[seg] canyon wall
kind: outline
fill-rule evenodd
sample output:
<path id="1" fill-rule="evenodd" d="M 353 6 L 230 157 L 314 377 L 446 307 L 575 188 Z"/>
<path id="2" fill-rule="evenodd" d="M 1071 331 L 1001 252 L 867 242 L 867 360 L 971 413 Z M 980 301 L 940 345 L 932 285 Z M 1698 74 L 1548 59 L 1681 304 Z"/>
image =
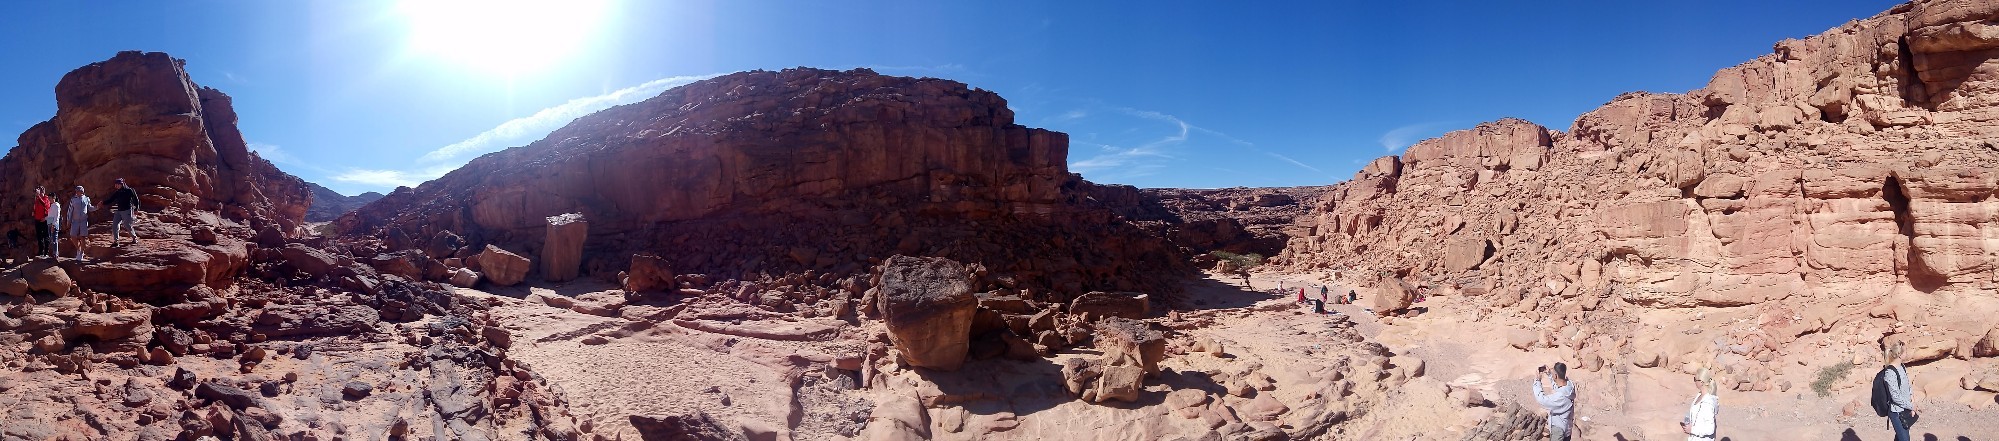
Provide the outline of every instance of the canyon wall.
<path id="1" fill-rule="evenodd" d="M 1417 143 L 1400 156 L 1380 158 L 1334 189 L 1302 224 L 1307 234 L 1293 239 L 1276 262 L 1295 271 L 1334 271 L 1345 284 L 1369 288 L 1394 278 L 1542 323 L 1535 346 L 1560 347 L 1581 360 L 1627 360 L 1642 367 L 1720 358 L 1742 388 L 1777 388 L 1808 373 L 1784 361 L 1868 358 L 1883 336 L 1916 342 L 1922 359 L 1969 358 L 1998 319 L 1999 196 L 1999 92 L 1998 4 L 1976 1 L 1920 1 L 1802 39 L 1778 42 L 1773 52 L 1716 74 L 1704 88 L 1680 94 L 1627 93 L 1582 116 L 1564 133 L 1510 118 Z"/>
<path id="2" fill-rule="evenodd" d="M 590 223 L 583 262 L 587 273 L 608 278 L 625 269 L 632 253 L 655 253 L 680 273 L 718 274 L 728 278 L 813 271 L 832 280 L 852 276 L 894 254 L 937 256 L 985 265 L 991 276 L 980 288 L 1026 289 L 1058 301 L 1091 290 L 1174 290 L 1186 265 L 1181 254 L 1106 210 L 1086 204 L 1088 183 L 1067 171 L 1067 135 L 1013 124 L 1013 113 L 998 95 L 953 81 L 885 76 L 864 69 L 837 71 L 803 68 L 730 74 L 669 90 L 654 98 L 588 115 L 529 145 L 486 155 L 445 176 L 412 189 L 401 189 L 336 221 L 344 233 L 427 239 L 448 231 L 472 244 L 491 244 L 530 256 L 540 255 L 549 216 L 578 212 Z"/>

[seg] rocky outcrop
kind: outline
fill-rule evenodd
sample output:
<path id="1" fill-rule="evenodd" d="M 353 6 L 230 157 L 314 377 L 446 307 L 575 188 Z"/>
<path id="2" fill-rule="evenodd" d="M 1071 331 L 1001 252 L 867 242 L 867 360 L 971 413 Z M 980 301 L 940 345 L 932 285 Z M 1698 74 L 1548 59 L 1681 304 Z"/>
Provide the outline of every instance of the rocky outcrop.
<path id="1" fill-rule="evenodd" d="M 32 185 L 87 184 L 98 198 L 114 177 L 123 177 L 142 193 L 138 241 L 114 247 L 103 233 L 82 244 L 87 260 L 34 260 L 0 271 L 0 330 L 0 402 L 10 403 L 0 420 L 8 438 L 41 439 L 133 438 L 138 439 L 327 439 L 343 436 L 406 438 L 415 426 L 444 439 L 489 439 L 530 434 L 539 439 L 576 439 L 582 436 L 547 383 L 506 356 L 507 335 L 477 315 L 484 303 L 462 301 L 449 288 L 425 279 L 434 260 L 418 252 L 387 252 L 379 242 L 303 239 L 297 228 L 309 201 L 304 184 L 245 150 L 226 95 L 190 83 L 181 62 L 163 54 L 127 52 L 69 73 L 57 87 L 58 115 L 23 134 L 21 143 L 0 160 L 0 184 L 12 209 L 28 209 L 21 195 Z M 359 341 L 387 351 L 351 351 Z M 324 363 L 334 353 L 341 363 Z"/>
<path id="2" fill-rule="evenodd" d="M 1088 183 L 1067 171 L 1067 135 L 1018 125 L 1001 97 L 954 81 L 883 76 L 867 70 L 835 71 L 802 68 L 730 74 L 676 88 L 651 99 L 586 116 L 532 144 L 483 156 L 437 180 L 391 194 L 336 222 L 345 234 L 423 238 L 451 232 L 475 246 L 494 244 L 529 257 L 543 254 L 547 216 L 578 212 L 591 222 L 583 246 L 582 275 L 609 278 L 628 267 L 632 254 L 651 253 L 674 263 L 676 272 L 748 280 L 759 274 L 832 274 L 817 286 L 840 290 L 857 284 L 882 257 L 898 254 L 944 257 L 988 268 L 974 290 L 1012 289 L 1039 300 L 1059 302 L 1092 290 L 1170 292 L 1189 269 L 1181 253 L 1105 208 L 1089 203 Z"/>
<path id="3" fill-rule="evenodd" d="M 1728 385 L 1737 389 L 1776 390 L 1781 374 L 1802 385 L 1810 372 L 1771 368 L 1789 364 L 1820 365 L 1848 357 L 1833 348 L 1868 347 L 1890 332 L 1963 337 L 1938 356 L 1975 357 L 1971 342 L 1998 323 L 1999 299 L 1989 295 L 1999 283 L 1999 251 L 1988 238 L 1999 236 L 1999 174 L 1998 128 L 1985 122 L 1999 117 L 1998 41 L 1984 31 L 1999 9 L 1982 2 L 1919 1 L 1803 39 L 1778 42 L 1772 53 L 1719 72 L 1703 88 L 1681 94 L 1627 93 L 1577 119 L 1565 133 L 1510 118 L 1417 143 L 1401 156 L 1377 159 L 1348 182 L 1333 187 L 1275 263 L 1293 270 L 1332 271 L 1347 286 L 1373 287 L 1372 278 L 1385 273 L 1433 294 L 1460 295 L 1489 311 L 1518 316 L 1541 338 L 1573 360 L 1638 360 L 1639 366 L 1677 366 L 1721 347 Z M 1724 336 L 1650 332 L 1658 327 L 1723 329 L 1730 320 L 1755 325 L 1730 331 Z"/>
<path id="4" fill-rule="evenodd" d="M 154 212 L 201 210 L 212 212 L 256 230 L 268 225 L 290 232 L 301 223 L 311 199 L 306 183 L 279 170 L 250 151 L 235 126 L 237 118 L 229 96 L 191 81 L 181 61 L 158 52 L 121 52 L 110 59 L 82 67 L 64 75 L 56 87 L 56 117 L 27 129 L 0 163 L 0 188 L 12 189 L 0 196 L 0 205 L 10 219 L 28 219 L 33 188 L 39 185 L 64 196 L 80 184 L 97 201 L 112 193 L 114 179 L 122 178 L 142 196 L 141 211 Z M 93 215 L 93 220 L 109 221 L 109 212 Z"/>
<path id="5" fill-rule="evenodd" d="M 306 182 L 312 196 L 311 205 L 308 209 L 304 218 L 305 222 L 326 222 L 334 220 L 344 214 L 383 197 L 379 192 L 367 192 L 352 196 L 348 196 L 314 183 Z"/>
<path id="6" fill-rule="evenodd" d="M 963 365 L 969 350 L 973 313 L 978 304 L 970 290 L 972 271 L 961 264 L 947 259 L 894 256 L 884 262 L 880 270 L 879 292 L 876 296 L 890 340 L 906 365 L 953 372 Z"/>

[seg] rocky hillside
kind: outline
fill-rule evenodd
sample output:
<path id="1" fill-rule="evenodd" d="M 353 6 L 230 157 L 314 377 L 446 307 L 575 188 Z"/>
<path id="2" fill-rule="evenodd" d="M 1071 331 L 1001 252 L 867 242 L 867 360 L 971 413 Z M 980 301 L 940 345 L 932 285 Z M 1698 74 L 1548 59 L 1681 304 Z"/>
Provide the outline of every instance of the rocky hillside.
<path id="1" fill-rule="evenodd" d="M 421 434 L 441 439 L 577 439 L 581 433 L 547 382 L 508 357 L 511 335 L 479 317 L 486 304 L 463 300 L 447 286 L 425 281 L 403 259 L 350 252 L 368 243 L 301 242 L 296 233 L 309 201 L 306 184 L 246 151 L 226 95 L 191 82 L 182 61 L 161 53 L 121 52 L 110 59 L 71 71 L 56 87 L 57 115 L 28 130 L 0 162 L 0 186 L 12 218 L 24 219 L 32 184 L 66 188 L 74 182 L 105 193 L 112 178 L 123 177 L 142 193 L 137 242 L 113 247 L 105 219 L 98 219 L 82 248 L 87 260 L 10 259 L 0 273 L 0 415 L 0 439 L 403 439 Z"/>
<path id="2" fill-rule="evenodd" d="M 1067 171 L 1067 135 L 1016 125 L 1002 97 L 954 81 L 883 76 L 867 70 L 835 71 L 802 68 L 731 74 L 669 90 L 654 98 L 585 116 L 532 144 L 485 155 L 438 179 L 409 190 L 399 190 L 338 220 L 341 231 L 384 238 L 393 246 L 417 247 L 445 237 L 460 238 L 470 251 L 487 244 L 560 267 L 609 279 L 630 268 L 633 254 L 654 253 L 676 274 L 708 274 L 720 279 L 752 279 L 759 274 L 809 274 L 819 286 L 845 293 L 880 260 L 896 254 L 947 257 L 986 268 L 976 288 L 1013 290 L 1054 302 L 1092 290 L 1172 291 L 1186 272 L 1185 256 L 1107 210 L 1083 203 L 1089 184 Z M 587 235 L 551 261 L 550 217 L 573 212 L 587 225 Z"/>
<path id="3" fill-rule="evenodd" d="M 383 197 L 382 193 L 374 192 L 368 192 L 352 196 L 347 196 L 317 184 L 308 182 L 309 187 L 312 194 L 311 204 L 304 218 L 305 222 L 325 222 L 334 220 L 344 214 Z"/>
<path id="4" fill-rule="evenodd" d="M 1216 251 L 1274 256 L 1280 254 L 1291 238 L 1304 236 L 1308 231 L 1299 225 L 1300 218 L 1310 215 L 1330 186 L 1267 188 L 1186 189 L 1168 188 L 1138 188 L 1122 185 L 1104 185 L 1091 188 L 1092 201 L 1169 240 L 1175 245 L 1195 255 Z"/>
<path id="5" fill-rule="evenodd" d="M 1992 294 L 1999 279 L 1999 172 L 1999 79 L 1999 4 L 1964 1 L 1918 1 L 1799 40 L 1778 41 L 1771 53 L 1719 72 L 1703 88 L 1680 94 L 1628 93 L 1581 117 L 1565 132 L 1518 120 L 1500 120 L 1421 142 L 1399 157 L 1383 157 L 1330 191 L 1277 262 L 1294 271 L 1330 271 L 1344 284 L 1374 288 L 1386 310 L 1407 307 L 1410 288 L 1464 298 L 1475 317 L 1518 317 L 1516 347 L 1550 349 L 1586 367 L 1689 369 L 1714 363 L 1726 373 L 1725 388 L 1756 391 L 1800 388 L 1837 360 L 1878 366 L 1878 341 L 1903 340 L 1944 379 L 1992 369 L 1999 299 Z M 1990 404 L 1993 395 L 1971 381 L 1926 388 L 1927 397 Z"/>

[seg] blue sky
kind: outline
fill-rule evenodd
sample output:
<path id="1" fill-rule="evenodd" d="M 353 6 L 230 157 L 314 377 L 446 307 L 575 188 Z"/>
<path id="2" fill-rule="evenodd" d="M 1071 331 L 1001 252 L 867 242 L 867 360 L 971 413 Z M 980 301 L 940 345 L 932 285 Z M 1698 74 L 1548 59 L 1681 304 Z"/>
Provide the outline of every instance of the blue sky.
<path id="1" fill-rule="evenodd" d="M 1703 86 L 1713 72 L 1766 53 L 1780 39 L 1805 37 L 1890 8 L 1889 1 L 1457 2 L 1304 2 L 1288 5 L 1230 2 L 897 2 L 602 0 L 457 2 L 442 0 L 4 2 L 0 12 L 0 134 L 11 137 L 54 114 L 53 86 L 65 72 L 124 50 L 165 51 L 185 60 L 195 81 L 233 95 L 246 139 L 286 171 L 350 195 L 424 181 L 481 154 L 530 142 L 576 117 L 706 76 L 752 69 L 870 67 L 887 74 L 950 78 L 1009 98 L 1020 124 L 1070 133 L 1072 169 L 1094 181 L 1151 187 L 1316 186 L 1346 179 L 1365 162 L 1449 130 L 1510 116 L 1565 130 L 1576 116 L 1625 91 L 1679 92 Z"/>

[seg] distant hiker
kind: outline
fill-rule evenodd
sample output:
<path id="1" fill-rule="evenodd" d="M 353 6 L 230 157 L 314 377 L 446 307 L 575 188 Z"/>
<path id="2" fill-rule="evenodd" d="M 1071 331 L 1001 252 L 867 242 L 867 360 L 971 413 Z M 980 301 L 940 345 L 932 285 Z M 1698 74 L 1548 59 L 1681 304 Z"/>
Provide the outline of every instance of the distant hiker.
<path id="1" fill-rule="evenodd" d="M 35 228 L 36 251 L 35 256 L 39 257 L 49 252 L 45 247 L 45 238 L 49 236 L 50 225 L 46 222 L 53 200 L 46 193 L 43 187 L 37 186 L 34 191 L 35 195 L 35 200 L 32 212 Z"/>
<path id="2" fill-rule="evenodd" d="M 1314 307 L 1314 314 L 1326 314 L 1327 312 L 1324 306 L 1324 301 L 1319 299 L 1312 299 L 1311 302 Z"/>
<path id="3" fill-rule="evenodd" d="M 1352 304 L 1358 302 L 1358 296 L 1356 291 L 1350 290 L 1346 303 Z"/>
<path id="4" fill-rule="evenodd" d="M 1307 300 L 1302 289 L 1297 291 L 1296 303 L 1303 303 L 1307 301 Z"/>
<path id="5" fill-rule="evenodd" d="M 1878 416 L 1885 416 L 1895 435 L 1893 440 L 1906 441 L 1910 439 L 1909 430 L 1919 413 L 1912 401 L 1912 383 L 1903 364 L 1904 347 L 1900 341 L 1884 342 L 1884 366 L 1875 376 L 1871 403 Z"/>
<path id="6" fill-rule="evenodd" d="M 1716 423 L 1718 411 L 1718 388 L 1709 369 L 1703 368 L 1695 378 L 1697 390 L 1696 395 L 1687 413 L 1680 424 L 1684 433 L 1689 434 L 1688 441 L 1713 441 L 1717 432 Z"/>
<path id="7" fill-rule="evenodd" d="M 66 213 L 68 229 L 68 235 L 71 239 L 72 245 L 76 248 L 75 259 L 84 260 L 84 249 L 87 238 L 89 221 L 88 220 L 89 212 L 92 208 L 91 200 L 86 196 L 84 186 L 79 185 L 74 187 L 74 192 L 69 201 Z"/>
<path id="8" fill-rule="evenodd" d="M 116 188 L 110 196 L 104 199 L 105 207 L 113 212 L 113 220 L 114 246 L 118 246 L 121 239 L 120 235 L 121 229 L 129 229 L 135 244 L 138 238 L 136 231 L 134 213 L 138 207 L 139 198 L 135 190 L 127 186 L 123 178 L 117 178 L 114 183 Z"/>
<path id="9" fill-rule="evenodd" d="M 1320 296 L 1321 301 L 1329 301 L 1328 292 L 1328 288 L 1324 284 L 1319 286 Z"/>
<path id="10" fill-rule="evenodd" d="M 1533 383 L 1533 394 L 1537 402 L 1549 411 L 1548 421 L 1549 441 L 1568 441 L 1569 437 L 1575 390 L 1566 375 L 1567 368 L 1565 364 L 1557 362 L 1551 372 L 1547 365 L 1540 366 L 1537 370 L 1539 378 Z"/>

